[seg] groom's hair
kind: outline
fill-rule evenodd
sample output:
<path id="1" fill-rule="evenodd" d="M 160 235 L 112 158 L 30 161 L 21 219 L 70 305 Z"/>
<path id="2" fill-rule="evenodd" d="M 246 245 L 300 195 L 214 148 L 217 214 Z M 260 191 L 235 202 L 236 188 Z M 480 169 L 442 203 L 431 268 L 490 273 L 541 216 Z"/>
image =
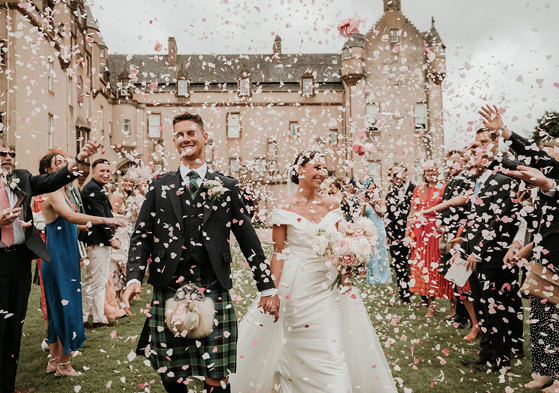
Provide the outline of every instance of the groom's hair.
<path id="1" fill-rule="evenodd" d="M 180 122 L 189 120 L 194 122 L 199 126 L 202 131 L 204 131 L 204 123 L 202 118 L 198 114 L 190 113 L 183 113 L 178 115 L 173 118 L 173 129 L 176 124 Z"/>

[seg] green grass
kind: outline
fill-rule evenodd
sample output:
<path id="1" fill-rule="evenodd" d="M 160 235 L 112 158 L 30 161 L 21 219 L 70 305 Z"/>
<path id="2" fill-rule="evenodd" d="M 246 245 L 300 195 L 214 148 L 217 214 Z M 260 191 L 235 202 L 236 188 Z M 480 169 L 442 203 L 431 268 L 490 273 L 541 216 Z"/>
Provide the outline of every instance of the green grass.
<path id="1" fill-rule="evenodd" d="M 460 340 L 469 331 L 459 331 L 445 322 L 443 317 L 448 311 L 448 301 L 439 301 L 439 310 L 435 319 L 428 320 L 423 317 L 427 309 L 419 308 L 418 298 L 414 299 L 411 307 L 397 304 L 398 296 L 393 286 L 370 286 L 360 277 L 356 284 L 361 291 L 371 319 L 381 342 L 400 392 L 504 392 L 508 385 L 517 392 L 523 392 L 522 384 L 530 380 L 531 369 L 529 359 L 515 360 L 511 372 L 504 375 L 496 373 L 485 374 L 473 372 L 459 364 L 459 359 L 476 357 L 476 345 Z M 47 353 L 41 351 L 40 344 L 44 334 L 42 315 L 39 309 L 39 287 L 33 284 L 24 331 L 17 384 L 19 388 L 37 386 L 40 392 L 104 392 L 111 391 L 164 393 L 159 377 L 142 357 L 130 357 L 146 317 L 141 312 L 151 300 L 151 294 L 145 286 L 141 298 L 133 301 L 134 318 L 121 318 L 116 328 L 104 328 L 86 332 L 88 339 L 82 349 L 83 355 L 73 359 L 72 364 L 78 370 L 83 372 L 83 376 L 72 378 L 58 378 L 45 374 Z M 233 292 L 238 317 L 242 316 L 254 299 L 256 294 L 248 269 L 241 267 L 238 251 L 235 256 L 234 280 L 236 285 Z M 528 338 L 528 329 L 526 325 L 525 334 L 525 353 L 529 355 Z M 198 392 L 200 384 L 196 381 L 192 383 L 191 393 Z M 113 329 L 118 335 L 110 336 Z"/>

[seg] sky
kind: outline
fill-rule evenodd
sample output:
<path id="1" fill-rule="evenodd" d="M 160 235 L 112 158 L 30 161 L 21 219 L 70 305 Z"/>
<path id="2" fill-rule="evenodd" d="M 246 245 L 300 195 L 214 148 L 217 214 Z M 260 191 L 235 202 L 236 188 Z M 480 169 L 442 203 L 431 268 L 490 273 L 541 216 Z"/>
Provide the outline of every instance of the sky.
<path id="1" fill-rule="evenodd" d="M 478 107 L 487 103 L 494 103 L 505 110 L 503 116 L 507 127 L 526 135 L 533 131 L 539 118 L 548 110 L 559 110 L 559 26 L 559 0 L 402 0 L 402 12 L 421 31 L 429 30 L 432 17 L 446 47 L 447 61 L 447 75 L 444 82 L 445 142 L 448 148 L 461 147 L 469 141 L 479 124 Z M 357 16 L 364 21 L 359 28 L 365 34 L 383 14 L 383 0 L 209 0 L 199 1 L 181 0 L 90 0 L 90 6 L 111 53 L 156 54 L 155 48 L 158 43 L 162 44 L 161 53 L 166 53 L 168 36 L 176 37 L 179 54 L 244 53 L 271 53 L 273 40 L 277 33 L 281 36 L 283 53 L 335 53 L 340 51 L 345 41 L 335 28 L 343 19 Z"/>

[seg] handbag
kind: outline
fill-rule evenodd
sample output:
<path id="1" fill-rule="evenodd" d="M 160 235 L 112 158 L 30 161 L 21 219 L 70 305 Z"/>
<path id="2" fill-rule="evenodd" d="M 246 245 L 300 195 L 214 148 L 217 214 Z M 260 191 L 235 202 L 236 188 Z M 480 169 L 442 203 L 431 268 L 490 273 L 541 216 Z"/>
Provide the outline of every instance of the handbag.
<path id="1" fill-rule="evenodd" d="M 193 338 L 197 339 L 206 337 L 212 333 L 214 326 L 215 305 L 212 299 L 204 295 L 203 291 L 197 286 L 191 283 L 183 286 L 177 289 L 174 297 L 169 299 L 165 303 L 165 321 L 168 328 L 177 336 L 185 338 Z"/>
<path id="2" fill-rule="evenodd" d="M 539 264 L 534 261 L 532 261 L 526 266 L 528 271 L 526 278 L 520 290 L 521 293 L 542 299 L 546 299 L 548 302 L 556 305 L 559 304 L 559 275 L 546 267 Z"/>

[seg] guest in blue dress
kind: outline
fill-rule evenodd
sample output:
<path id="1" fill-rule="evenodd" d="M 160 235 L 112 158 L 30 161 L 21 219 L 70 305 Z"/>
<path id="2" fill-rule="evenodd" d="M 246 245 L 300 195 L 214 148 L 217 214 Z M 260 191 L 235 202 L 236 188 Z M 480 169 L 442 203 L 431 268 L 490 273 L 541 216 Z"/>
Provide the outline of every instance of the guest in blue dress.
<path id="1" fill-rule="evenodd" d="M 71 353 L 81 347 L 86 339 L 82 318 L 82 300 L 80 274 L 80 256 L 77 235 L 77 224 L 108 225 L 121 225 L 121 219 L 90 216 L 84 214 L 76 213 L 67 193 L 67 186 L 47 195 L 42 205 L 46 226 L 46 246 L 51 256 L 51 262 L 41 262 L 41 270 L 49 318 L 48 323 L 48 342 L 50 353 L 50 359 L 47 365 L 46 373 L 53 373 L 57 376 L 74 376 L 79 375 L 70 364 Z M 53 172 L 66 165 L 66 158 L 61 154 L 55 152 L 47 155 L 41 159 L 39 173 L 48 173 Z"/>
<path id="2" fill-rule="evenodd" d="M 386 231 L 383 220 L 382 204 L 382 200 L 380 196 L 380 191 L 377 187 L 372 178 L 363 184 L 366 186 L 363 214 L 372 221 L 376 228 L 378 235 L 378 243 L 376 247 L 376 251 L 373 253 L 369 262 L 366 266 L 367 283 L 378 285 L 379 284 L 388 284 L 392 283 L 392 279 L 387 249 Z"/>

